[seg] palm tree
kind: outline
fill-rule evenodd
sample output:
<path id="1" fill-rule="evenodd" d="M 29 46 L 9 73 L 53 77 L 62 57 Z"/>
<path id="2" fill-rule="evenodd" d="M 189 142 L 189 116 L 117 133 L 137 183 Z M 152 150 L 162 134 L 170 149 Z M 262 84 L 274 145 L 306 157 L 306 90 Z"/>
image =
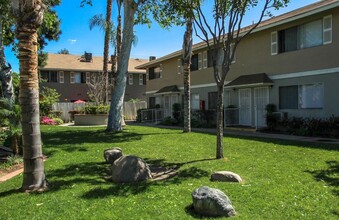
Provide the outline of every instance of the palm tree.
<path id="1" fill-rule="evenodd" d="M 38 62 L 37 46 L 38 30 L 43 21 L 43 17 L 46 7 L 41 0 L 11 0 L 12 7 L 16 21 L 16 37 L 18 41 L 18 55 L 20 70 L 20 93 L 19 98 L 21 109 L 23 144 L 23 150 L 24 170 L 22 188 L 23 191 L 44 191 L 47 187 L 47 182 L 44 171 L 44 165 L 42 151 L 39 112 L 39 95 Z"/>
<path id="2" fill-rule="evenodd" d="M 112 10 L 112 0 L 107 0 L 106 14 L 106 18 L 104 20 L 102 14 L 98 15 L 95 16 L 90 19 L 90 29 L 91 29 L 95 26 L 99 26 L 105 30 L 104 48 L 103 61 L 103 68 L 104 90 L 105 104 L 109 103 L 108 102 L 108 88 L 109 90 L 108 81 L 108 63 L 109 47 L 110 39 L 111 41 L 113 35 L 112 30 L 112 24 L 111 20 Z"/>

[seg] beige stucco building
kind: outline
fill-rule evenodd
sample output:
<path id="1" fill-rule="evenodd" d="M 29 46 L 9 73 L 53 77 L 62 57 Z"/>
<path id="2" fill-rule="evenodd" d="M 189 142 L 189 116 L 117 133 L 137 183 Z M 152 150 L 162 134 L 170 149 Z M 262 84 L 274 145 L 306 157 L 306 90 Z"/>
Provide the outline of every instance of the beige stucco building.
<path id="1" fill-rule="evenodd" d="M 72 102 L 79 100 L 89 101 L 88 92 L 89 84 L 92 83 L 96 76 L 102 76 L 103 64 L 103 57 L 93 56 L 89 53 L 85 53 L 89 57 L 79 55 L 65 54 L 54 54 L 48 53 L 47 64 L 43 67 L 39 67 L 40 78 L 43 79 L 41 85 L 55 89 L 61 94 L 59 102 Z M 146 63 L 149 60 L 141 59 L 135 59 L 131 58 L 129 61 L 127 82 L 124 101 L 128 101 L 131 99 L 139 99 L 145 101 L 146 99 L 146 71 L 141 69 L 135 69 L 136 66 Z M 109 61 L 108 69 L 111 70 L 111 64 Z"/>
<path id="2" fill-rule="evenodd" d="M 266 113 L 265 106 L 270 103 L 274 104 L 278 107 L 278 111 L 288 116 L 323 118 L 334 116 L 339 117 L 339 104 L 337 96 L 339 91 L 339 0 L 324 0 L 264 21 L 246 38 L 239 44 L 229 73 L 226 78 L 225 89 L 225 107 L 232 105 L 238 107 L 238 125 L 261 127 L 266 125 L 265 117 Z M 136 67 L 147 70 L 147 82 L 146 91 L 149 108 L 154 108 L 157 103 L 164 109 L 165 116 L 171 116 L 172 103 L 182 103 L 183 85 L 183 78 L 181 61 L 182 51 L 180 50 Z M 193 46 L 193 53 L 191 71 L 191 103 L 192 109 L 215 109 L 217 88 L 214 80 L 210 57 L 205 43 L 199 43 Z"/>

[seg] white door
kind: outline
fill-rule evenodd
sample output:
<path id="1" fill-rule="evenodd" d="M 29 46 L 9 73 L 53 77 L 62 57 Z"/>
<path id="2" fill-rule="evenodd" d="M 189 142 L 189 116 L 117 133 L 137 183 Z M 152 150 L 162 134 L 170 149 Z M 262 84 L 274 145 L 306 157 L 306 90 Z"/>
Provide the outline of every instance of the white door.
<path id="1" fill-rule="evenodd" d="M 164 96 L 164 117 L 172 116 L 171 115 L 171 97 L 169 95 L 165 95 L 167 96 Z"/>
<path id="2" fill-rule="evenodd" d="M 244 125 L 251 126 L 251 89 L 249 88 L 247 89 L 239 89 L 239 123 L 240 125 Z"/>
<path id="3" fill-rule="evenodd" d="M 255 124 L 257 128 L 262 127 L 266 127 L 266 112 L 265 108 L 268 103 L 269 105 L 269 91 L 268 87 L 261 87 L 259 88 L 255 88 L 254 91 L 254 100 L 255 120 Z"/>

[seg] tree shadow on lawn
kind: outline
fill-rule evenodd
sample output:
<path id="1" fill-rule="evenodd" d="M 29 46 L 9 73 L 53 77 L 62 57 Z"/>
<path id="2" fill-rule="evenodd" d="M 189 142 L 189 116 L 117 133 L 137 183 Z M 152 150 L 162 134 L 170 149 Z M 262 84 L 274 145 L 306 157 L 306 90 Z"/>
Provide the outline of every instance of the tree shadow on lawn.
<path id="1" fill-rule="evenodd" d="M 179 170 L 183 165 L 202 161 L 213 160 L 211 159 L 205 159 L 180 163 L 166 163 L 164 159 L 153 160 L 149 159 L 145 159 L 146 163 L 148 163 L 150 167 L 153 176 L 158 172 L 160 167 L 163 168 L 160 172 L 164 172 L 164 178 L 136 183 L 128 183 L 122 184 L 110 183 L 114 185 L 108 188 L 103 188 L 99 186 L 96 188 L 88 192 L 84 193 L 82 197 L 86 199 L 91 199 L 104 198 L 110 196 L 114 196 L 125 197 L 129 195 L 134 195 L 146 192 L 150 187 L 155 186 L 164 186 L 174 184 L 180 184 L 188 179 L 199 179 L 208 176 L 209 172 L 196 167 L 190 167 L 185 169 Z M 172 175 L 167 175 L 166 171 L 169 171 Z M 175 170 L 175 173 L 171 172 Z"/>
<path id="2" fill-rule="evenodd" d="M 304 172 L 306 172 L 312 174 L 315 180 L 319 181 L 323 181 L 329 185 L 335 187 L 335 188 L 333 191 L 334 195 L 339 196 L 339 161 L 326 161 L 327 165 L 328 165 L 328 169 L 312 171 L 308 170 Z"/>

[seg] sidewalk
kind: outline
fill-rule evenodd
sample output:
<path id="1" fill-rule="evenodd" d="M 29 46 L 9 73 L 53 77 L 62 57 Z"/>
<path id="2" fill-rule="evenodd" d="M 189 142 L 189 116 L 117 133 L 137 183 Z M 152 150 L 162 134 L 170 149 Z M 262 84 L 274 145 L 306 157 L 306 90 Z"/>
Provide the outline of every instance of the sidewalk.
<path id="1" fill-rule="evenodd" d="M 225 128 L 224 130 L 224 134 L 225 136 L 230 135 L 239 136 L 250 137 L 261 138 L 285 140 L 294 141 L 298 141 L 322 144 L 332 144 L 339 145 L 339 139 L 327 138 L 318 137 L 314 137 L 298 136 L 282 134 L 268 133 L 253 131 L 237 130 Z M 193 133 L 194 132 L 198 132 L 215 134 L 216 133 L 216 129 L 212 128 L 192 128 Z M 138 124 L 140 125 L 144 125 L 148 126 L 155 127 L 181 130 L 182 128 L 181 127 L 171 126 L 167 126 L 151 124 Z M 129 124 L 132 125 L 134 124 Z"/>

